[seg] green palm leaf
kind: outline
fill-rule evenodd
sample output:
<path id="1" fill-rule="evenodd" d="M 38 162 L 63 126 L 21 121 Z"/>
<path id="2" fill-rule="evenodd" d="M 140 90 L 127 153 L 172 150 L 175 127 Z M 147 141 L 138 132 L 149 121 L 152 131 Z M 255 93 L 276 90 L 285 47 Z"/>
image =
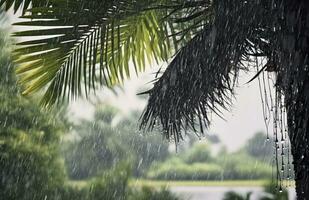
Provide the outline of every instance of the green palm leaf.
<path id="1" fill-rule="evenodd" d="M 17 72 L 20 78 L 20 82 L 24 87 L 23 94 L 27 95 L 38 91 L 48 86 L 42 101 L 44 106 L 49 106 L 63 99 L 74 98 L 82 94 L 88 95 L 91 90 L 95 89 L 98 82 L 102 85 L 112 86 L 120 82 L 126 77 L 130 77 L 129 63 L 133 62 L 136 73 L 144 70 L 147 62 L 151 62 L 154 58 L 158 61 L 166 61 L 170 55 L 171 46 L 165 34 L 169 31 L 167 27 L 159 18 L 160 11 L 150 10 L 146 11 L 142 10 L 150 2 L 144 1 L 137 2 L 127 1 L 70 0 L 66 1 L 58 0 L 50 0 L 45 6 L 41 3 L 26 11 L 22 18 L 31 20 L 16 23 L 15 25 L 31 27 L 31 30 L 22 31 L 14 33 L 14 37 L 21 37 L 25 38 L 31 36 L 30 39 L 19 43 L 14 55 L 19 66 Z M 13 5 L 11 1 L 5 1 L 6 9 Z M 33 30 L 36 25 L 39 29 Z"/>

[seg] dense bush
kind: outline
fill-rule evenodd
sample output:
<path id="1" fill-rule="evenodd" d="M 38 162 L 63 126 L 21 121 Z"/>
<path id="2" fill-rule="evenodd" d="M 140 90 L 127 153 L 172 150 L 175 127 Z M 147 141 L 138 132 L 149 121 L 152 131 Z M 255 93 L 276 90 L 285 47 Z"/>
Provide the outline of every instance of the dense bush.
<path id="1" fill-rule="evenodd" d="M 129 200 L 180 200 L 180 198 L 173 194 L 168 190 L 165 188 L 160 189 L 162 190 L 158 190 L 148 187 L 144 187 L 140 190 L 134 190 L 134 192 L 129 198 Z"/>
<path id="2" fill-rule="evenodd" d="M 149 187 L 135 188 L 130 188 L 128 181 L 130 171 L 127 164 L 121 164 L 112 170 L 105 171 L 105 173 L 87 182 L 81 186 L 64 185 L 58 190 L 53 190 L 53 196 L 52 200 L 178 200 L 180 199 L 166 189 L 157 190 Z"/>
<path id="3" fill-rule="evenodd" d="M 10 56 L 8 52 L 9 45 L 5 38 L 4 34 L 0 31 L 0 125 L 0 199 L 11 200 L 36 200 L 49 199 L 53 200 L 54 194 L 63 184 L 66 178 L 62 160 L 58 151 L 58 146 L 60 139 L 60 135 L 64 130 L 65 121 L 62 115 L 53 112 L 44 112 L 38 105 L 35 99 L 26 99 L 19 94 L 13 70 L 13 65 L 10 61 Z"/>
<path id="4" fill-rule="evenodd" d="M 129 174 L 129 169 L 126 164 L 120 164 L 112 170 L 106 171 L 101 175 L 94 178 L 86 182 L 81 186 L 74 185 L 70 184 L 60 184 L 56 187 L 48 191 L 48 199 L 55 200 L 107 200 L 111 199 L 120 200 L 127 200 L 130 193 L 128 182 Z M 41 200 L 45 198 L 41 198 Z"/>
<path id="5" fill-rule="evenodd" d="M 33 135 L 36 133 L 27 134 L 21 131 L 17 132 L 13 132 L 11 138 L 0 139 L 0 170 L 1 168 L 0 177 L 0 196 L 6 199 L 31 200 L 40 200 L 48 196 L 49 192 L 55 190 L 58 186 L 63 184 L 65 178 L 63 164 L 59 158 L 55 149 L 51 146 L 40 144 Z"/>
<path id="6" fill-rule="evenodd" d="M 0 177 L 0 197 L 4 199 L 33 200 L 40 200 L 48 197 L 52 193 L 63 183 L 66 177 L 62 160 L 58 151 L 59 136 L 63 129 L 62 122 L 60 122 L 61 117 L 57 118 L 56 114 L 54 119 L 50 114 L 45 113 L 36 105 L 34 100 L 30 101 L 19 96 L 16 90 L 8 84 L 4 83 L 0 84 Z M 6 88 L 11 92 L 6 95 Z M 13 81 L 9 77 L 7 81 Z M 7 76 L 3 75 L 6 77 L 10 76 L 10 72 Z"/>
<path id="7" fill-rule="evenodd" d="M 272 171 L 271 169 L 271 165 L 268 163 L 263 162 L 251 157 L 244 152 L 236 152 L 238 153 L 234 153 L 222 155 L 217 157 L 216 163 L 223 167 L 224 171 L 224 179 L 250 179 L 248 180 L 255 179 L 267 179 L 272 176 L 271 175 Z"/>
<path id="8" fill-rule="evenodd" d="M 100 178 L 100 176 L 95 178 L 94 181 L 90 182 L 89 197 L 88 199 L 91 200 L 112 199 L 123 200 L 127 199 L 128 189 L 128 179 L 130 175 L 130 171 L 128 167 L 125 165 L 119 165 L 118 167 L 106 173 L 106 171 Z"/>
<path id="9" fill-rule="evenodd" d="M 178 157 L 175 157 L 166 161 L 166 162 L 154 164 L 150 169 L 147 174 L 147 178 L 154 179 L 169 180 L 167 179 L 178 180 L 226 180 L 239 179 L 237 180 L 246 179 L 268 179 L 271 175 L 271 169 L 269 165 L 265 163 L 255 160 L 246 155 L 230 154 L 229 155 L 223 156 L 212 162 L 208 163 L 196 163 L 188 164 Z"/>
<path id="10" fill-rule="evenodd" d="M 201 163 L 187 164 L 185 163 L 180 159 L 176 157 L 168 160 L 166 162 L 154 165 L 151 167 L 147 174 L 147 178 L 153 179 L 174 180 L 215 180 L 222 179 L 222 174 L 223 170 L 219 165 L 213 164 Z"/>

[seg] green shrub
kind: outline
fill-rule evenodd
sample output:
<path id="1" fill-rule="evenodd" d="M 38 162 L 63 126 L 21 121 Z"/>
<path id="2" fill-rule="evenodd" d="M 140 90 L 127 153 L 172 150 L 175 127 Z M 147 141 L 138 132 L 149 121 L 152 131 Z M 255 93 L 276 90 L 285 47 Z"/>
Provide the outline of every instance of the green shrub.
<path id="1" fill-rule="evenodd" d="M 159 190 L 147 187 L 144 187 L 140 189 L 130 188 L 128 184 L 129 173 L 130 171 L 128 165 L 125 163 L 119 165 L 112 170 L 107 171 L 103 174 L 89 181 L 81 187 L 69 185 L 65 185 L 61 188 L 53 193 L 54 195 L 52 200 L 178 200 L 180 199 L 170 192 L 165 188 Z"/>
<path id="2" fill-rule="evenodd" d="M 140 190 L 136 190 L 130 195 L 128 200 L 181 200 L 177 196 L 173 194 L 168 190 L 165 188 L 160 189 L 162 190 L 158 190 L 148 187 L 144 187 Z"/>
<path id="3" fill-rule="evenodd" d="M 174 180 L 214 180 L 221 179 L 223 170 L 219 165 L 213 164 L 201 163 L 187 164 L 178 158 L 173 158 L 163 163 L 155 165 L 153 165 L 147 174 L 147 178 L 153 179 Z"/>
<path id="4" fill-rule="evenodd" d="M 64 118 L 62 113 L 58 114 L 53 111 L 45 112 L 38 105 L 36 99 L 27 98 L 23 98 L 19 93 L 14 72 L 15 68 L 10 61 L 10 47 L 5 35 L 9 33 L 0 31 L 0 126 L 0 199 L 9 200 L 37 200 L 48 199 L 53 200 L 58 188 L 61 188 L 66 178 L 62 160 L 59 155 L 58 148 L 61 133 L 65 131 L 66 120 Z"/>
<path id="5" fill-rule="evenodd" d="M 224 156 L 219 156 L 216 162 L 219 165 L 223 167 L 224 171 L 224 179 L 229 179 L 227 180 L 236 179 L 266 179 L 270 177 L 271 177 L 271 168 L 270 164 L 268 164 L 253 158 L 248 155 L 244 153 L 231 153 L 233 154 L 228 154 Z"/>
<path id="6" fill-rule="evenodd" d="M 127 199 L 128 187 L 128 179 L 130 175 L 130 171 L 128 166 L 125 164 L 120 164 L 119 166 L 114 169 L 104 173 L 101 177 L 97 177 L 90 183 L 89 196 L 88 200 L 103 200 L 108 199 L 123 200 Z"/>
<path id="7" fill-rule="evenodd" d="M 128 200 L 128 195 L 130 191 L 128 186 L 129 170 L 128 164 L 124 163 L 117 165 L 113 170 L 106 171 L 101 175 L 94 178 L 86 182 L 81 186 L 74 185 L 70 184 L 61 185 L 59 188 L 52 191 L 50 193 L 52 197 L 51 200 L 113 200 Z"/>
<path id="8" fill-rule="evenodd" d="M 147 178 L 154 179 L 169 180 L 167 179 L 176 180 L 229 180 L 236 179 L 240 180 L 253 179 L 265 179 L 271 177 L 271 167 L 267 164 L 256 160 L 246 155 L 242 154 L 241 155 L 235 154 L 230 154 L 223 157 L 218 158 L 216 162 L 204 163 L 196 163 L 190 164 L 186 163 L 180 158 L 174 157 L 162 163 L 153 164 L 146 176 Z"/>
<path id="9" fill-rule="evenodd" d="M 6 199 L 31 200 L 40 200 L 46 198 L 51 191 L 55 191 L 58 186 L 63 184 L 65 176 L 64 171 L 63 162 L 59 159 L 57 151 L 55 150 L 53 146 L 40 143 L 38 138 L 33 136 L 37 133 L 26 133 L 21 131 L 11 132 L 11 137 L 0 138 L 0 170 L 1 168 L 0 177 L 0 196 Z"/>

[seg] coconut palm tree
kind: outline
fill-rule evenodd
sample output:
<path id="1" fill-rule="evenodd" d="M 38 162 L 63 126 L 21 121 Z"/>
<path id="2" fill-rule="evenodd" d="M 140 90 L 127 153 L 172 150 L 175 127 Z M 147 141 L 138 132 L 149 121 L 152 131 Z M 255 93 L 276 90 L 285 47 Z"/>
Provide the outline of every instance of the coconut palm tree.
<path id="1" fill-rule="evenodd" d="M 157 124 L 161 125 L 167 138 L 172 139 L 177 143 L 182 139 L 183 131 L 190 129 L 202 133 L 209 124 L 209 113 L 213 112 L 221 116 L 221 109 L 228 109 L 231 103 L 239 72 L 257 68 L 257 74 L 252 80 L 260 75 L 264 77 L 265 70 L 275 76 L 274 82 L 275 94 L 269 93 L 270 101 L 265 102 L 268 111 L 273 111 L 275 148 L 283 152 L 290 147 L 286 141 L 284 121 L 287 121 L 288 130 L 294 162 L 297 195 L 299 199 L 309 199 L 309 165 L 308 161 L 309 151 L 309 94 L 307 90 L 309 85 L 308 50 L 308 30 L 309 2 L 305 0 L 227 0 L 223 1 L 215 0 L 162 0 L 158 1 L 144 0 L 131 1 L 127 0 L 102 1 L 96 0 L 17 0 L 0 0 L 0 5 L 7 9 L 12 8 L 16 11 L 21 8 L 23 12 L 22 18 L 33 20 L 15 24 L 30 27 L 39 26 L 45 29 L 23 31 L 13 34 L 18 37 L 37 36 L 18 44 L 22 46 L 15 51 L 16 62 L 20 64 L 16 72 L 20 75 L 20 82 L 24 88 L 24 94 L 29 94 L 44 89 L 43 105 L 49 106 L 66 98 L 74 98 L 82 94 L 88 95 L 91 89 L 95 89 L 97 84 L 112 86 L 130 75 L 129 62 L 133 63 L 136 72 L 143 71 L 146 60 L 169 61 L 168 66 L 162 75 L 155 80 L 153 88 L 146 92 L 150 95 L 148 105 L 141 119 L 141 127 L 150 129 Z M 277 159 L 278 179 L 283 179 L 279 167 L 281 154 L 276 150 L 275 154 Z M 260 59 L 267 59 L 264 63 L 258 65 Z M 287 170 L 286 165 L 281 163 L 283 171 Z M 286 111 L 287 120 L 284 119 Z"/>

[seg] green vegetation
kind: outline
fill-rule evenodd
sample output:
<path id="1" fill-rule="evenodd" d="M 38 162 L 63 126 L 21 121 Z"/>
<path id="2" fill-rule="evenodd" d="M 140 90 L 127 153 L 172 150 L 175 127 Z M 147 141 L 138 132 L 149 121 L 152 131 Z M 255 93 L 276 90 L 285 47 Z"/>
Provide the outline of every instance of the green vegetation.
<path id="1" fill-rule="evenodd" d="M 83 121 L 76 125 L 74 133 L 74 140 L 64 143 L 64 153 L 67 169 L 69 176 L 72 180 L 86 180 L 94 177 L 104 171 L 113 167 L 123 160 L 129 160 L 133 170 L 132 174 L 135 178 L 139 178 L 157 180 L 248 180 L 267 179 L 272 176 L 270 161 L 263 157 L 264 151 L 263 147 L 260 152 L 257 147 L 254 155 L 250 155 L 250 152 L 246 146 L 237 152 L 231 153 L 226 152 L 223 147 L 219 154 L 214 155 L 211 151 L 212 144 L 210 141 L 202 142 L 192 140 L 187 148 L 181 148 L 181 155 L 176 155 L 168 150 L 168 146 L 158 134 L 152 133 L 147 133 L 143 135 L 138 134 L 136 121 L 139 114 L 133 113 L 127 117 L 118 120 L 116 124 L 114 122 L 119 111 L 111 106 L 104 105 L 97 105 L 94 119 L 90 121 Z M 250 140 L 258 143 L 266 141 L 266 136 L 259 133 Z M 269 143 L 264 145 L 270 145 Z"/>
<path id="2" fill-rule="evenodd" d="M 116 125 L 112 125 L 119 111 L 112 107 L 104 105 L 97 105 L 93 121 L 82 121 L 73 126 L 73 134 L 67 134 L 69 124 L 64 113 L 66 109 L 61 109 L 57 112 L 40 109 L 35 98 L 27 98 L 20 96 L 15 81 L 12 71 L 13 67 L 7 68 L 10 64 L 9 55 L 1 54 L 1 75 L 6 78 L 1 80 L 0 92 L 1 106 L 0 154 L 1 180 L 0 185 L 2 189 L 0 195 L 8 199 L 31 200 L 40 200 L 46 198 L 53 200 L 96 200 L 100 199 L 139 200 L 175 200 L 179 198 L 170 193 L 166 188 L 166 184 L 170 186 L 177 185 L 226 185 L 256 184 L 261 185 L 261 181 L 250 181 L 184 182 L 136 181 L 129 181 L 132 177 L 137 178 L 188 180 L 223 180 L 260 178 L 269 172 L 261 172 L 260 162 L 256 165 L 249 166 L 244 164 L 242 160 L 250 160 L 255 163 L 254 158 L 244 153 L 224 154 L 216 159 L 212 154 L 210 144 L 198 142 L 192 139 L 188 148 L 182 149 L 183 156 L 176 156 L 168 150 L 168 144 L 163 142 L 163 138 L 153 133 L 139 134 L 136 130 L 138 113 L 132 113 L 129 117 L 121 119 Z M 252 170 L 260 172 L 253 176 Z M 61 140 L 69 136 L 72 140 Z M 9 47 L 5 45 L 2 52 Z M 71 180 L 82 180 L 77 183 Z M 230 171 L 226 168 L 234 169 Z"/>
<path id="3" fill-rule="evenodd" d="M 90 121 L 83 121 L 75 127 L 76 133 L 74 136 L 76 139 L 65 144 L 64 153 L 66 162 L 67 170 L 71 179 L 78 180 L 92 178 L 103 171 L 113 167 L 118 163 L 124 160 L 130 161 L 133 170 L 132 173 L 135 177 L 141 177 L 148 169 L 154 161 L 161 161 L 167 158 L 169 154 L 168 149 L 168 143 L 164 142 L 162 137 L 152 132 L 142 135 L 138 133 L 136 121 L 139 115 L 133 113 L 128 117 L 120 120 L 116 126 L 111 125 L 117 113 L 114 107 L 98 105 L 96 110 L 94 119 Z"/>
<path id="4" fill-rule="evenodd" d="M 236 187 L 253 186 L 260 187 L 265 185 L 268 181 L 266 180 L 234 180 L 214 181 L 183 181 L 163 180 L 152 180 L 146 179 L 148 180 L 142 179 L 138 179 L 136 180 L 134 179 L 130 181 L 130 185 L 134 186 L 135 187 L 139 187 L 146 186 L 159 188 L 162 187 L 185 186 L 210 186 L 231 187 Z M 85 183 L 81 182 L 77 182 L 76 184 L 75 182 L 71 184 L 83 186 Z"/>
<path id="5" fill-rule="evenodd" d="M 1 31 L 0 40 L 0 76 L 2 77 L 0 80 L 0 167 L 0 196 L 5 199 L 38 200 L 50 195 L 52 191 L 56 190 L 58 186 L 63 184 L 65 179 L 65 174 L 63 162 L 60 156 L 58 146 L 61 132 L 65 130 L 64 119 L 56 113 L 47 113 L 42 111 L 36 104 L 35 99 L 25 99 L 19 95 L 15 82 L 15 78 L 13 74 L 13 65 L 11 64 L 7 50 L 10 46 Z"/>
<path id="6" fill-rule="evenodd" d="M 163 162 L 153 164 L 148 172 L 146 177 L 151 179 L 172 180 L 237 180 L 266 179 L 270 177 L 272 172 L 271 170 L 270 163 L 260 161 L 249 155 L 244 150 L 234 153 L 226 153 L 220 152 L 220 156 L 212 156 L 208 149 L 210 144 L 200 143 L 195 143 L 193 147 L 184 152 L 183 151 L 184 156 L 174 156 Z"/>
<path id="7" fill-rule="evenodd" d="M 65 108 L 45 111 L 40 108 L 36 97 L 28 98 L 21 96 L 17 87 L 9 52 L 10 46 L 3 33 L 1 33 L 0 42 L 0 74 L 2 78 L 0 82 L 0 158 L 1 177 L 0 182 L 0 196 L 6 199 L 31 200 L 40 200 L 44 199 L 57 200 L 100 200 L 105 199 L 128 200 L 173 200 L 180 199 L 168 191 L 165 186 L 166 182 L 154 181 L 129 181 L 138 178 L 165 180 L 223 180 L 215 182 L 181 182 L 169 182 L 168 185 L 179 185 L 183 184 L 194 185 L 224 185 L 259 184 L 263 181 L 253 181 L 251 180 L 269 178 L 270 172 L 267 164 L 261 159 L 257 148 L 252 151 L 245 147 L 242 151 L 234 153 L 221 152 L 220 156 L 214 156 L 211 151 L 210 144 L 190 141 L 188 148 L 182 149 L 182 156 L 177 156 L 169 151 L 169 144 L 163 143 L 163 139 L 155 130 L 144 135 L 138 133 L 136 123 L 139 113 L 133 113 L 128 117 L 120 119 L 117 123 L 113 123 L 119 111 L 107 105 L 97 105 L 94 120 L 77 122 L 70 131 Z M 222 182 L 234 179 L 250 180 L 250 181 L 233 181 Z M 69 135 L 72 140 L 65 140 Z M 81 180 L 77 184 L 73 180 Z"/>
<path id="8" fill-rule="evenodd" d="M 214 0 L 168 1 L 138 0 L 133 1 L 69 0 L 0 0 L 0 7 L 6 10 L 12 9 L 16 12 L 21 10 L 22 19 L 29 19 L 15 24 L 27 27 L 31 30 L 16 32 L 14 36 L 27 38 L 15 52 L 15 60 L 20 65 L 17 71 L 24 94 L 32 94 L 41 91 L 46 92 L 42 99 L 43 106 L 51 106 L 65 99 L 72 99 L 84 94 L 88 97 L 90 90 L 97 89 L 97 84 L 112 86 L 130 76 L 129 63 L 133 63 L 137 74 L 145 69 L 146 62 L 157 61 L 170 61 L 162 76 L 156 77 L 153 88 L 144 93 L 150 95 L 147 107 L 141 119 L 141 127 L 147 129 L 160 125 L 166 138 L 178 144 L 187 130 L 191 128 L 196 134 L 203 133 L 209 125 L 211 117 L 208 113 L 213 112 L 221 116 L 221 109 L 229 110 L 241 72 L 258 70 L 257 74 L 248 82 L 254 81 L 260 74 L 273 73 L 264 77 L 261 85 L 262 99 L 266 104 L 263 109 L 267 123 L 273 122 L 275 136 L 274 141 L 279 146 L 279 140 L 287 140 L 286 133 L 291 137 L 291 146 L 295 162 L 293 162 L 297 184 L 296 190 L 299 198 L 303 199 L 309 196 L 309 172 L 309 163 L 303 161 L 309 151 L 309 128 L 307 120 L 309 116 L 309 96 L 306 89 L 309 84 L 308 58 L 309 54 L 309 46 L 302 44 L 309 40 L 307 19 L 309 12 L 307 0 L 252 0 L 224 1 Z M 37 25 L 45 29 L 36 29 Z M 287 117 L 282 117 L 282 113 L 286 113 Z M 275 95 L 270 89 L 275 89 Z"/>
<path id="9" fill-rule="evenodd" d="M 80 151 L 72 158 L 86 160 L 86 165 L 83 169 L 88 168 L 94 164 L 99 165 L 89 171 L 97 171 L 92 174 L 87 173 L 83 176 L 89 178 L 81 187 L 77 187 L 71 184 L 66 171 L 72 176 L 69 166 L 70 160 L 62 155 L 60 146 L 67 144 L 62 140 L 68 131 L 71 124 L 67 122 L 64 108 L 58 108 L 58 111 L 52 110 L 41 110 L 35 97 L 31 98 L 26 98 L 20 95 L 16 83 L 16 79 L 13 73 L 14 66 L 10 61 L 10 56 L 9 52 L 10 46 L 5 33 L 0 30 L 0 145 L 0 195 L 1 199 L 14 200 L 41 200 L 45 199 L 54 200 L 101 200 L 110 199 L 121 200 L 146 199 L 160 199 L 164 200 L 163 196 L 166 196 L 165 200 L 174 200 L 178 199 L 166 190 L 156 190 L 148 188 L 140 189 L 131 187 L 128 182 L 131 175 L 131 169 L 130 164 L 126 163 L 126 159 L 130 160 L 130 156 L 125 159 L 116 154 L 124 151 L 127 146 L 123 147 L 116 146 L 109 138 L 107 130 L 112 130 L 110 125 L 101 130 L 107 135 L 100 134 L 93 127 L 91 134 L 84 137 L 77 147 L 84 147 L 85 152 Z M 104 164 L 107 158 L 114 159 L 120 160 L 112 166 Z M 100 151 L 101 155 L 98 160 L 98 151 L 107 146 L 106 151 Z M 89 123 L 83 124 L 85 131 L 89 128 Z M 99 115 L 108 124 L 107 118 Z M 141 143 L 142 148 L 146 148 L 144 146 L 143 139 Z M 90 147 L 100 147 L 98 150 Z M 150 195 L 145 192 L 151 191 Z M 74 152 L 77 149 L 72 147 Z M 151 160 L 156 158 L 150 157 Z"/>
<path id="10" fill-rule="evenodd" d="M 148 187 L 143 186 L 141 190 L 134 191 L 134 193 L 137 192 L 136 195 L 132 196 L 131 199 L 129 197 L 129 200 L 176 200 L 180 200 L 180 198 L 174 195 L 165 188 L 160 189 L 162 190 L 158 190 Z"/>

